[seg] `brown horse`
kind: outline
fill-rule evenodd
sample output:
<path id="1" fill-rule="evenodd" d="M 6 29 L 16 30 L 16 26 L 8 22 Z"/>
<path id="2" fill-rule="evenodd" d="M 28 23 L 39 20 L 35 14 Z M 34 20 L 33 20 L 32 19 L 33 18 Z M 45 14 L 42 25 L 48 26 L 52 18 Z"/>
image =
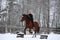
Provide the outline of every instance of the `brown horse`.
<path id="1" fill-rule="evenodd" d="M 32 33 L 31 30 L 32 29 L 33 29 L 35 33 L 33 34 L 39 33 L 39 29 L 40 29 L 38 22 L 35 21 L 34 23 L 34 27 L 32 27 L 33 25 L 31 21 L 28 16 L 29 15 L 23 14 L 23 16 L 21 20 L 21 21 L 25 21 L 26 26 L 24 30 L 24 34 L 26 34 L 26 29 L 29 28 L 29 32 Z M 35 34 L 35 36 L 36 36 L 36 35 Z"/>

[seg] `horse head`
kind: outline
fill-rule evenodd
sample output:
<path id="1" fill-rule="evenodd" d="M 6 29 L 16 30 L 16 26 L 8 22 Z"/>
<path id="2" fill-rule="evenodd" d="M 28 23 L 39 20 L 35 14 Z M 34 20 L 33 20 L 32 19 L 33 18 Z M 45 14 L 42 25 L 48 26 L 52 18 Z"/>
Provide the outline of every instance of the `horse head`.
<path id="1" fill-rule="evenodd" d="M 22 17 L 21 21 L 25 21 L 27 19 L 27 15 L 26 14 L 22 14 Z"/>

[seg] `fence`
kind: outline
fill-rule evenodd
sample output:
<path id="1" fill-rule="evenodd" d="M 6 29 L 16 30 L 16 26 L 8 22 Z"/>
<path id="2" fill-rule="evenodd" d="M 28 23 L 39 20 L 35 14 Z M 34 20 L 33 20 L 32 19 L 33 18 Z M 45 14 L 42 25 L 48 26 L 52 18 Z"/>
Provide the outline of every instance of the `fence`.
<path id="1" fill-rule="evenodd" d="M 20 27 L 9 25 L 11 26 L 8 26 L 0 25 L 0 33 L 16 33 L 18 31 L 22 31 L 23 32 L 24 31 L 24 27 Z M 40 27 L 40 33 L 47 33 L 48 31 L 46 30 L 49 30 L 49 34 L 51 32 L 57 33 L 60 33 L 60 29 L 56 28 L 46 28 Z"/>

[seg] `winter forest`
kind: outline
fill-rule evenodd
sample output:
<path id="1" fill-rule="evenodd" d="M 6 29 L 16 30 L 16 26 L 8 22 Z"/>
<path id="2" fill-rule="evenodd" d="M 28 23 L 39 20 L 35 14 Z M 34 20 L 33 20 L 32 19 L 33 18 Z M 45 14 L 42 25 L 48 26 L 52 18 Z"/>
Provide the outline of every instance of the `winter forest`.
<path id="1" fill-rule="evenodd" d="M 41 39 L 48 40 L 60 40 L 60 0 L 0 0 L 0 40 L 43 40 Z M 34 21 L 38 22 L 39 26 L 38 30 L 39 28 L 39 35 L 38 33 L 36 34 L 33 32 L 35 32 L 35 28 L 32 28 L 32 30 L 29 29 L 29 31 L 27 28 L 26 33 L 27 33 L 25 36 L 24 32 L 25 34 L 25 27 L 27 26 L 26 23 L 28 22 L 25 21 L 21 22 L 22 17 L 23 19 L 22 15 L 24 14 L 28 14 L 29 13 L 29 9 L 30 11 L 33 16 L 33 21 Z M 29 23 L 32 23 L 31 25 L 29 24 L 28 23 L 28 27 L 29 25 L 31 26 L 32 25 L 33 26 L 33 23 L 32 22 Z M 34 33 L 32 34 L 28 33 L 32 31 L 32 32 Z M 24 15 L 28 18 L 29 16 Z M 36 37 L 34 37 L 35 34 Z M 17 38 L 20 37 L 22 38 Z M 37 25 L 36 27 L 38 27 Z"/>
<path id="2" fill-rule="evenodd" d="M 33 15 L 34 20 L 38 21 L 40 29 L 41 34 L 43 32 L 51 33 L 49 32 L 60 33 L 60 0 L 0 0 L 0 33 L 15 33 L 17 31 L 23 31 L 25 26 L 24 22 L 20 22 L 22 15 L 23 14 L 27 14 L 27 10 L 31 10 L 31 11 Z"/>

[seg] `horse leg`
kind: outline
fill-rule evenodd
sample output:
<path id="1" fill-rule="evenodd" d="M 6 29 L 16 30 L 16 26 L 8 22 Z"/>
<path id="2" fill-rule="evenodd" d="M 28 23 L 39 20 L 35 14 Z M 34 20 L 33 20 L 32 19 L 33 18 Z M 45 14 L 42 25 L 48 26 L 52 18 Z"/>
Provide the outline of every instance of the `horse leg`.
<path id="1" fill-rule="evenodd" d="M 35 37 L 36 37 L 36 31 L 35 31 L 32 37 L 32 38 Z"/>
<path id="2" fill-rule="evenodd" d="M 24 30 L 24 34 L 26 34 L 26 27 Z"/>
<path id="3" fill-rule="evenodd" d="M 31 29 L 29 29 L 29 31 L 32 35 Z"/>
<path id="4" fill-rule="evenodd" d="M 35 32 L 35 38 L 36 36 L 36 30 Z"/>

